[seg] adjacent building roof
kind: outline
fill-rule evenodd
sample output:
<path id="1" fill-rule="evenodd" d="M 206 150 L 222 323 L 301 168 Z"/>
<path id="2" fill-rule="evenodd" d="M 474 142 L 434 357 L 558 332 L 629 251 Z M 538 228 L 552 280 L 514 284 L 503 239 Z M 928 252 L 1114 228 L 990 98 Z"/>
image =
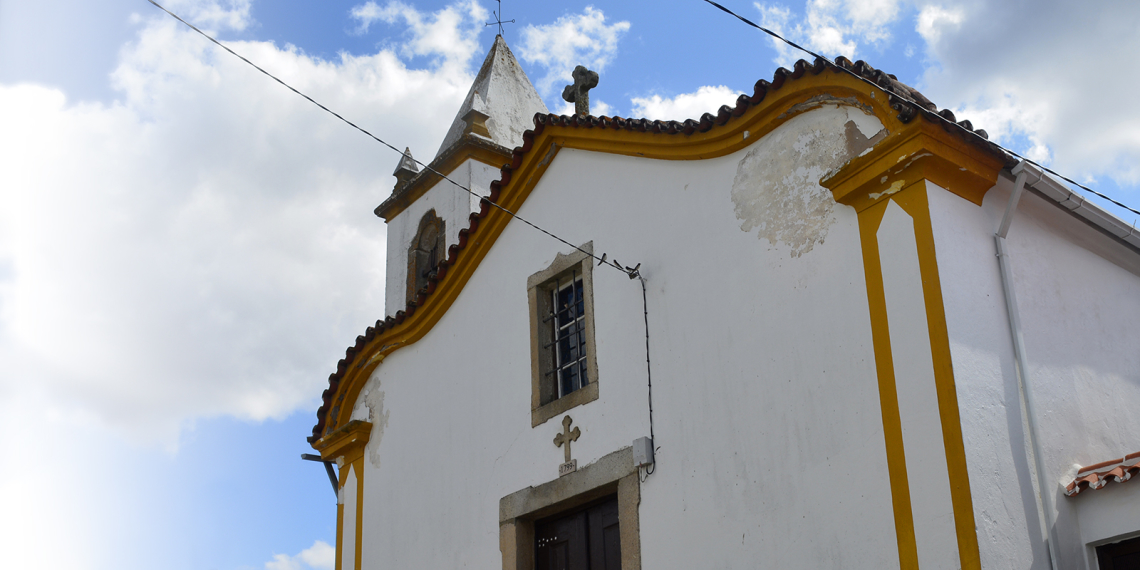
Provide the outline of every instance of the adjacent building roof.
<path id="1" fill-rule="evenodd" d="M 1010 168 L 1018 162 L 987 139 L 986 131 L 974 129 L 969 121 L 957 122 L 951 110 L 940 110 L 917 90 L 898 81 L 896 77 L 878 70 L 863 61 L 853 62 L 840 56 L 833 65 L 819 58 L 813 62 L 797 61 L 792 70 L 778 68 L 770 82 L 762 79 L 756 82 L 753 93 L 739 95 L 735 107 L 722 106 L 715 115 L 707 112 L 698 119 L 675 121 L 586 116 L 561 116 L 548 113 L 543 105 L 542 110 L 532 115 L 533 130 L 520 130 L 498 146 L 522 144 L 513 150 L 511 163 L 503 166 L 500 180 L 491 183 L 489 196 L 481 201 L 481 210 L 470 215 L 468 228 L 460 230 L 458 243 L 449 246 L 447 257 L 440 265 L 436 274 L 405 308 L 367 328 L 346 351 L 329 378 L 329 386 L 322 395 L 322 403 L 317 412 L 317 421 L 308 440 L 312 444 L 324 435 L 328 413 L 338 406 L 333 400 L 342 379 L 364 351 L 366 345 L 386 330 L 403 322 L 428 301 L 440 282 L 444 281 L 480 224 L 498 201 L 501 189 L 509 183 L 513 171 L 521 165 L 523 157 L 531 150 L 535 137 L 547 128 L 600 128 L 686 136 L 725 125 L 763 101 L 768 93 L 779 90 L 788 82 L 827 71 L 852 74 L 875 84 L 887 93 L 889 105 L 897 112 L 899 121 L 907 123 L 917 117 L 940 124 L 947 131 L 1002 158 Z M 471 103 L 481 84 L 494 84 L 495 69 L 508 69 L 519 66 L 499 36 L 440 151 L 448 150 L 449 140 L 461 140 L 466 124 L 464 118 L 472 108 Z M 520 68 L 514 77 L 530 83 Z M 513 134 L 520 127 L 513 125 L 508 127 Z M 492 88 L 488 98 L 494 99 L 496 91 Z M 495 129 L 504 129 L 500 123 Z"/>
<path id="2" fill-rule="evenodd" d="M 1140 472 L 1140 451 L 1123 457 L 1083 467 L 1079 470 L 1075 479 L 1066 486 L 1065 494 L 1070 497 L 1075 496 L 1085 489 L 1094 490 L 1102 488 L 1110 482 L 1124 483 Z"/>
<path id="3" fill-rule="evenodd" d="M 467 128 L 467 114 L 473 110 L 486 116 L 487 138 L 498 145 L 510 149 L 518 145 L 524 132 L 533 126 L 532 117 L 537 113 L 547 113 L 548 110 L 502 37 L 497 36 L 450 128 L 435 156 L 437 158 L 462 138 Z"/>

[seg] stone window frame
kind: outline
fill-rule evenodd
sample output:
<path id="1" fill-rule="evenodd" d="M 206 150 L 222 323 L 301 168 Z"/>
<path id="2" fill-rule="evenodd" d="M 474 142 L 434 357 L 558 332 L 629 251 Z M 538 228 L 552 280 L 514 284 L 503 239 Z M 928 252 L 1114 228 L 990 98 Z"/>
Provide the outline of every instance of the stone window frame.
<path id="1" fill-rule="evenodd" d="M 618 503 L 619 531 L 621 546 L 621 570 L 641 570 L 640 527 L 639 523 L 640 485 L 638 469 L 634 464 L 632 447 L 625 447 L 601 458 L 594 463 L 569 474 L 535 487 L 529 487 L 502 498 L 499 505 L 500 536 L 503 570 L 533 570 L 535 566 L 535 522 L 572 510 L 602 498 L 616 494 Z"/>
<path id="2" fill-rule="evenodd" d="M 436 212 L 434 208 L 428 210 L 421 219 L 416 233 L 411 242 L 408 250 L 406 284 L 406 303 L 410 303 L 427 283 L 426 279 L 420 284 L 419 274 L 421 270 L 417 263 L 417 251 L 421 251 L 420 244 L 425 232 L 430 228 L 436 230 L 436 240 L 435 249 L 438 258 L 434 260 L 436 266 L 446 258 L 446 241 L 445 222 Z"/>
<path id="3" fill-rule="evenodd" d="M 546 268 L 530 276 L 527 281 L 530 321 L 530 332 L 532 375 L 532 428 L 540 425 L 552 418 L 578 406 L 599 399 L 599 377 L 597 368 L 593 302 L 592 259 L 593 248 L 591 240 L 569 254 L 558 253 L 552 263 Z M 549 312 L 550 294 L 560 279 L 564 279 L 572 272 L 578 272 L 582 281 L 585 320 L 584 329 L 586 348 L 586 366 L 588 382 L 585 386 L 563 397 L 551 399 L 552 388 L 547 373 L 553 368 L 552 349 L 543 347 L 550 339 L 549 323 L 544 323 L 542 315 Z"/>

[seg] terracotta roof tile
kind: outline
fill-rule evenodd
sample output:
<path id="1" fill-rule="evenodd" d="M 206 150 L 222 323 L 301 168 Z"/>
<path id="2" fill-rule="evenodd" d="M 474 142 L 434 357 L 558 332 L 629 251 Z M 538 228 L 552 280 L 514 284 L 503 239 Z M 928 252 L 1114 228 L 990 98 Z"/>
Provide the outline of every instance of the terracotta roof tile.
<path id="1" fill-rule="evenodd" d="M 447 259 L 441 263 L 438 272 L 403 310 L 370 326 L 346 352 L 329 378 L 329 388 L 322 394 L 322 404 L 317 411 L 317 421 L 308 440 L 311 444 L 324 435 L 327 412 L 332 408 L 332 400 L 341 379 L 359 351 L 376 336 L 388 328 L 401 323 L 414 313 L 416 307 L 424 305 L 435 290 L 435 284 L 446 277 L 448 268 L 454 265 L 466 246 L 470 235 L 478 230 L 479 222 L 490 211 L 490 202 L 497 202 L 501 188 L 509 183 L 513 170 L 520 167 L 524 156 L 531 148 L 535 136 L 548 127 L 613 129 L 688 136 L 696 132 L 706 132 L 743 115 L 749 108 L 762 102 L 768 93 L 779 90 L 787 81 L 799 79 L 807 74 L 818 75 L 826 71 L 842 73 L 846 70 L 874 83 L 888 94 L 888 102 L 900 121 L 907 123 L 920 116 L 925 120 L 940 123 L 943 128 L 960 136 L 968 142 L 1004 157 L 1009 168 L 1017 162 L 997 146 L 989 142 L 985 130 L 975 130 L 969 121 L 957 122 L 953 113 L 947 109 L 940 110 L 918 91 L 898 81 L 896 76 L 879 71 L 863 61 L 852 62 L 840 56 L 833 65 L 821 59 L 810 62 L 798 60 L 791 71 L 781 67 L 775 71 L 771 81 L 761 79 L 755 83 L 753 93 L 739 96 L 734 107 L 722 106 L 715 115 L 706 113 L 696 120 L 668 121 L 601 116 L 571 116 L 538 113 L 534 117 L 535 129 L 523 132 L 523 145 L 513 150 L 511 163 L 502 167 L 500 180 L 491 183 L 489 196 L 480 200 L 480 211 L 469 216 L 469 227 L 459 231 L 458 243 L 449 247 Z M 941 121 L 936 114 L 951 122 Z"/>
<path id="2" fill-rule="evenodd" d="M 1099 489 L 1111 482 L 1124 483 L 1140 473 L 1140 451 L 1123 457 L 1083 467 L 1078 472 L 1074 480 L 1066 486 L 1065 494 L 1070 497 L 1075 496 L 1085 489 L 1094 490 Z"/>

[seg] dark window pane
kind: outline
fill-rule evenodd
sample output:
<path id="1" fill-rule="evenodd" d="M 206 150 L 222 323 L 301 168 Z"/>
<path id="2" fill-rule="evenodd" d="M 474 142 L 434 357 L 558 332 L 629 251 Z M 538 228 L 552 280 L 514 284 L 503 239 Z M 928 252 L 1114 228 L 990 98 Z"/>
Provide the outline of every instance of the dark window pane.
<path id="1" fill-rule="evenodd" d="M 550 323 L 552 338 L 550 360 L 554 368 L 552 379 L 556 384 L 553 391 L 556 397 L 562 397 L 584 386 L 588 381 L 585 372 L 585 355 L 586 357 L 584 310 L 584 293 L 582 289 L 582 280 L 576 273 L 570 280 L 555 284 L 550 294 L 554 313 Z"/>
<path id="2" fill-rule="evenodd" d="M 558 347 L 559 353 L 558 364 L 563 365 L 573 359 L 571 355 L 571 350 L 572 346 L 571 341 L 571 337 L 565 336 L 559 339 Z"/>
<path id="3" fill-rule="evenodd" d="M 580 387 L 578 381 L 578 366 L 571 366 L 561 370 L 562 384 L 562 397 L 576 390 Z"/>

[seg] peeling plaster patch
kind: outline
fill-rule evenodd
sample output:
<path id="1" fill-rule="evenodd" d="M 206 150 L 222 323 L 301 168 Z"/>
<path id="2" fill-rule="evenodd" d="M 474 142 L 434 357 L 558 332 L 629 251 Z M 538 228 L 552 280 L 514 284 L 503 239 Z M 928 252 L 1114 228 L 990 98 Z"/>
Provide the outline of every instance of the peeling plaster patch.
<path id="1" fill-rule="evenodd" d="M 380 465 L 379 447 L 389 419 L 390 411 L 384 409 L 385 391 L 372 388 L 364 396 L 365 404 L 368 410 L 368 419 L 373 425 L 368 444 L 368 458 L 373 467 L 378 469 Z"/>
<path id="2" fill-rule="evenodd" d="M 557 150 L 557 144 L 552 142 L 548 151 L 539 164 L 543 166 L 547 165 L 552 159 Z"/>
<path id="3" fill-rule="evenodd" d="M 857 113 L 847 112 L 848 122 L 845 126 L 848 130 L 853 126 L 857 128 L 863 139 L 869 140 L 872 139 L 872 144 L 876 143 L 880 140 L 885 137 L 886 133 L 884 127 L 879 119 L 875 115 L 871 114 L 871 110 L 869 106 L 859 106 L 865 113 Z M 869 146 L 864 152 L 870 149 Z"/>
<path id="4" fill-rule="evenodd" d="M 740 229 L 746 233 L 758 228 L 758 237 L 774 245 L 781 243 L 788 245 L 792 257 L 798 258 L 824 242 L 829 228 L 835 221 L 832 215 L 835 203 L 832 193 L 818 182 L 884 138 L 888 133 L 876 116 L 865 114 L 862 106 L 833 105 L 814 109 L 788 121 L 755 143 L 739 163 L 731 192 L 736 217 L 742 221 Z M 821 96 L 799 105 L 821 106 Z M 835 98 L 827 96 L 826 102 L 835 103 Z"/>
<path id="5" fill-rule="evenodd" d="M 865 116 L 870 116 L 882 128 L 881 122 L 874 116 L 872 106 L 861 104 L 856 97 L 836 97 L 825 93 L 811 98 L 801 103 L 794 105 L 776 118 L 780 119 L 795 115 L 821 107 L 833 105 L 837 107 L 853 107 L 862 110 Z"/>
<path id="6" fill-rule="evenodd" d="M 914 157 L 901 169 L 904 170 L 910 166 L 916 161 L 921 158 L 928 156 L 933 156 L 933 153 L 922 153 L 924 154 L 911 155 Z M 897 171 L 901 173 L 901 170 Z"/>
<path id="7" fill-rule="evenodd" d="M 362 400 L 358 399 L 357 403 L 354 405 L 349 421 L 369 421 L 369 413 Z"/>
<path id="8" fill-rule="evenodd" d="M 896 193 L 903 189 L 906 181 L 900 180 L 895 180 L 888 189 L 880 193 L 869 193 L 868 197 L 873 200 L 876 200 L 884 196 L 888 196 Z"/>

